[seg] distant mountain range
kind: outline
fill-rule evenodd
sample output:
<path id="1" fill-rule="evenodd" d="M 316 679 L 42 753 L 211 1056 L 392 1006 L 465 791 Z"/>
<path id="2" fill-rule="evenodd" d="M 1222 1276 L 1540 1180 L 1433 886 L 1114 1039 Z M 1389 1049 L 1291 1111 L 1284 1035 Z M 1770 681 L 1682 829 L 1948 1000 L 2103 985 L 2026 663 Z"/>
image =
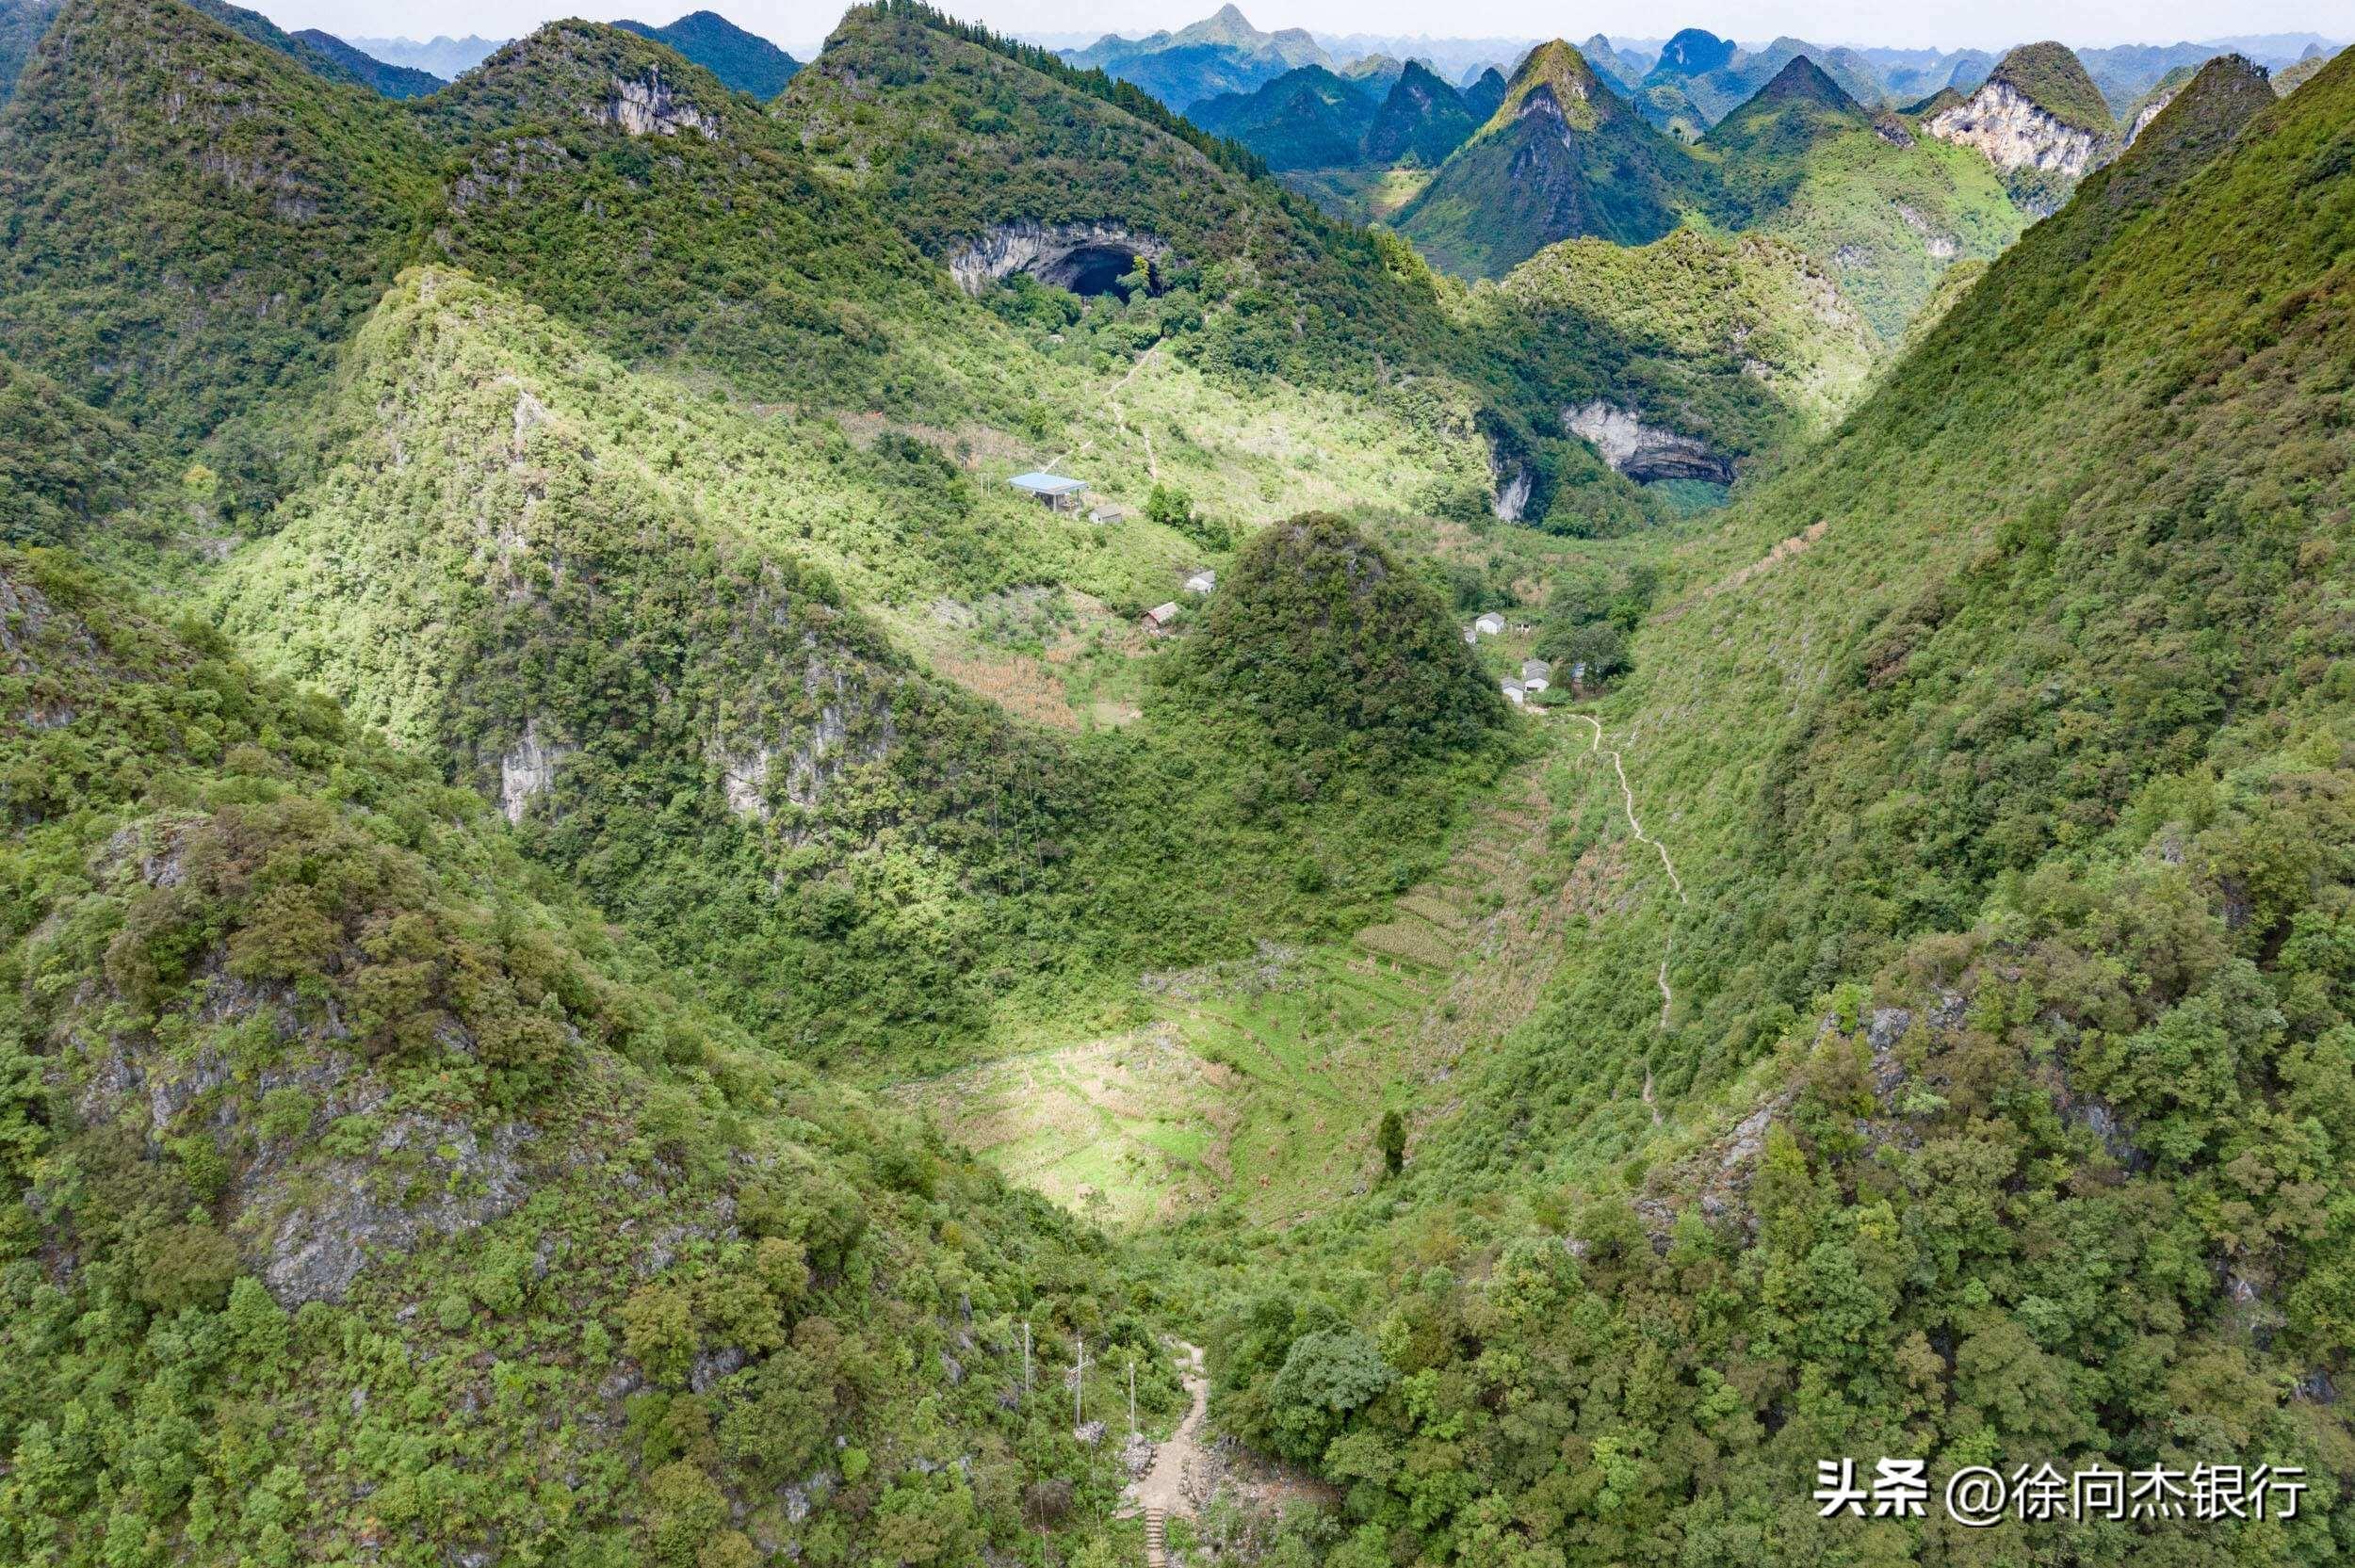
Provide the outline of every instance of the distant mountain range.
<path id="1" fill-rule="evenodd" d="M 1598 33 L 1578 46 L 1591 68 L 1657 127 L 1692 141 L 1776 76 L 1793 59 L 1805 55 L 1860 103 L 1869 107 L 1916 105 L 1949 88 L 1965 93 L 1977 88 L 1993 69 L 2001 52 L 1827 45 L 1788 36 L 1754 46 L 1689 27 L 1664 39 L 1612 39 Z M 1073 63 L 1133 83 L 1180 113 L 1224 94 L 1246 94 L 1302 66 L 1317 65 L 1348 81 L 1360 61 L 1373 61 L 1385 91 L 1403 62 L 1413 59 L 1460 90 L 1492 68 L 1508 76 L 1542 40 L 1260 31 L 1231 3 L 1202 22 L 1140 38 L 1106 35 L 1082 48 L 1067 46 L 1067 35 L 1034 39 Z M 2077 56 L 2116 115 L 2124 113 L 2170 72 L 2234 52 L 2272 70 L 2290 65 L 2314 50 L 2331 54 L 2339 45 L 2314 34 L 2295 33 L 2080 50 Z"/>
<path id="2" fill-rule="evenodd" d="M 479 64 L 506 42 L 507 39 L 488 39 L 469 34 L 461 40 L 439 35 L 425 43 L 405 38 L 380 38 L 353 37 L 346 40 L 354 47 L 385 63 L 420 70 L 449 80 Z"/>

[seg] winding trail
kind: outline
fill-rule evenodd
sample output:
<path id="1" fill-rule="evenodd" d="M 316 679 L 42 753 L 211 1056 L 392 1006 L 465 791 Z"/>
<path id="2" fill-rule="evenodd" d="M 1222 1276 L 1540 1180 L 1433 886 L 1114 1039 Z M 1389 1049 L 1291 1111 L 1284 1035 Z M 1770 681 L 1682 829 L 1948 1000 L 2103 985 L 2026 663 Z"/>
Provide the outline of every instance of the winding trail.
<path id="1" fill-rule="evenodd" d="M 1168 1439 L 1156 1447 L 1151 1468 L 1126 1489 L 1126 1495 L 1141 1507 L 1145 1522 L 1145 1561 L 1148 1568 L 1166 1568 L 1165 1529 L 1167 1517 L 1173 1513 L 1191 1519 L 1196 1512 L 1186 1493 L 1188 1475 L 1201 1473 L 1206 1456 L 1200 1436 L 1206 1416 L 1208 1384 L 1203 1370 L 1203 1350 L 1186 1342 L 1187 1368 L 1180 1380 L 1192 1398 L 1191 1408 Z"/>
<path id="2" fill-rule="evenodd" d="M 1135 434 L 1143 443 L 1148 477 L 1158 484 L 1160 477 L 1149 431 L 1141 424 L 1132 431 L 1126 419 L 1125 409 L 1114 395 L 1127 387 L 1148 362 L 1156 357 L 1160 347 L 1158 343 L 1137 358 L 1124 376 L 1108 393 L 1105 400 L 1113 416 L 1115 426 L 1125 434 Z"/>
<path id="3" fill-rule="evenodd" d="M 1632 789 L 1624 770 L 1621 752 L 1615 750 L 1608 752 L 1622 793 L 1626 818 L 1635 839 L 1655 849 L 1681 904 L 1689 905 L 1689 897 L 1665 846 L 1646 832 L 1637 816 Z M 1600 753 L 1604 730 L 1598 719 L 1585 713 L 1571 716 L 1589 723 L 1594 732 L 1590 753 Z"/>
<path id="4" fill-rule="evenodd" d="M 1625 817 L 1635 839 L 1655 849 L 1681 904 L 1689 908 L 1690 900 L 1665 845 L 1647 834 L 1636 813 L 1632 788 L 1625 773 L 1621 752 L 1614 749 L 1608 752 L 1622 794 Z M 1673 951 L 1673 929 L 1666 940 L 1655 978 L 1662 996 L 1660 1028 L 1665 1034 L 1669 1026 L 1674 998 L 1667 971 Z M 1641 1096 L 1656 1126 L 1664 1120 L 1654 1101 L 1652 1074 L 1648 1066 Z M 1590 725 L 1594 734 L 1589 754 L 1602 754 L 1603 725 L 1589 714 L 1573 714 Z"/>

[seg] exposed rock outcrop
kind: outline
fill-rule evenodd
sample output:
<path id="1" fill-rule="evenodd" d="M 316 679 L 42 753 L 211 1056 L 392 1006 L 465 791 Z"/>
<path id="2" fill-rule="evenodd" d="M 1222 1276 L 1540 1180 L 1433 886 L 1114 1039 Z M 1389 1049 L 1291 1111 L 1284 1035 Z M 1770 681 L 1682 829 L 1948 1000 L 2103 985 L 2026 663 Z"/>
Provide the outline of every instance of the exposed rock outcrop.
<path id="1" fill-rule="evenodd" d="M 2126 144 L 2131 146 L 2140 135 L 2173 101 L 2176 92 L 2170 91 L 2155 92 L 2146 100 L 2135 116 L 2127 130 L 2125 137 Z"/>
<path id="2" fill-rule="evenodd" d="M 409 1251 L 428 1240 L 467 1232 L 512 1211 L 528 1193 L 518 1152 L 532 1133 L 521 1123 L 503 1123 L 483 1138 L 463 1123 L 413 1114 L 397 1118 L 377 1140 L 373 1158 L 334 1161 L 319 1178 L 301 1184 L 310 1196 L 280 1211 L 270 1225 L 262 1276 L 273 1298 L 288 1309 L 310 1301 L 341 1301 L 372 1255 Z M 420 1174 L 402 1193 L 380 1192 L 385 1161 L 408 1160 Z M 265 1193 L 257 1195 L 248 1213 L 274 1207 Z"/>
<path id="3" fill-rule="evenodd" d="M 1924 127 L 1930 135 L 1980 151 L 1996 168 L 2007 172 L 2027 167 L 2076 180 L 2106 158 L 2109 138 L 2086 128 L 2068 124 L 2007 83 L 1992 79 L 1970 98 L 1937 114 Z"/>
<path id="4" fill-rule="evenodd" d="M 1692 478 L 1730 485 L 1736 473 L 1733 461 L 1713 452 L 1699 440 L 1644 421 L 1636 411 L 1620 408 L 1600 398 L 1563 412 L 1565 429 L 1593 444 L 1610 467 L 1639 483 L 1672 478 Z"/>
<path id="5" fill-rule="evenodd" d="M 729 810 L 738 816 L 766 822 L 774 816 L 769 794 L 771 780 L 783 769 L 785 799 L 804 811 L 818 807 L 832 784 L 847 768 L 882 761 L 897 747 L 900 738 L 888 699 L 853 685 L 844 672 L 813 656 L 804 674 L 804 695 L 821 701 L 817 717 L 798 741 L 788 740 L 736 751 L 721 758 L 723 788 Z"/>
<path id="6" fill-rule="evenodd" d="M 536 718 L 527 722 L 525 732 L 513 748 L 500 757 L 500 806 L 510 824 L 519 824 L 530 801 L 551 789 L 558 766 L 578 748 L 551 744 L 541 739 Z"/>
<path id="7" fill-rule="evenodd" d="M 1901 200 L 1892 202 L 1902 220 L 1925 239 L 1926 252 L 1934 259 L 1942 261 L 1954 259 L 1959 252 L 1959 243 L 1955 237 L 1937 229 L 1922 213 Z"/>
<path id="8" fill-rule="evenodd" d="M 1152 276 L 1172 254 L 1165 242 L 1113 222 L 1094 222 L 1049 225 L 1024 220 L 997 225 L 954 248 L 947 260 L 951 275 L 966 293 L 978 295 L 989 283 L 1024 271 L 1048 283 L 1083 293 L 1106 293 L 1106 288 L 1083 286 L 1103 277 L 1108 267 L 1115 277 L 1142 263 Z"/>
<path id="9" fill-rule="evenodd" d="M 1500 521 L 1518 522 L 1522 520 L 1534 487 L 1533 477 L 1526 464 L 1491 445 L 1488 461 L 1492 477 L 1491 513 Z"/>
<path id="10" fill-rule="evenodd" d="M 589 119 L 613 124 L 631 137 L 657 135 L 674 137 L 689 129 L 710 140 L 717 140 L 722 133 L 718 119 L 691 103 L 677 97 L 658 68 L 651 68 L 643 78 L 613 80 L 611 95 L 601 103 L 587 105 L 583 112 Z"/>

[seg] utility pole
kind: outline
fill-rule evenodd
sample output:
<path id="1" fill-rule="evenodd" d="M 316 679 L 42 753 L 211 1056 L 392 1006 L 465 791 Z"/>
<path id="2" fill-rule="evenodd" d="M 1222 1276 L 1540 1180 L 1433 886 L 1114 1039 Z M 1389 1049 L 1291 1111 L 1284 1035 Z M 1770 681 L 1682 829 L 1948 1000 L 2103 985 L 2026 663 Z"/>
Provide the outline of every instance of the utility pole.
<path id="1" fill-rule="evenodd" d="M 1085 1364 L 1084 1334 L 1077 1336 L 1077 1356 L 1074 1383 L 1075 1410 L 1075 1429 L 1083 1424 L 1082 1405 Z"/>
<path id="2" fill-rule="evenodd" d="M 1032 1384 L 1031 1356 L 1031 1326 L 1027 1320 L 1022 1323 L 1023 1338 L 1023 1390 L 1025 1401 L 1031 1391 Z"/>
<path id="3" fill-rule="evenodd" d="M 1138 1434 L 1135 1396 L 1135 1363 L 1133 1357 L 1129 1357 L 1128 1366 L 1129 1386 L 1129 1414 L 1130 1436 L 1132 1442 Z"/>

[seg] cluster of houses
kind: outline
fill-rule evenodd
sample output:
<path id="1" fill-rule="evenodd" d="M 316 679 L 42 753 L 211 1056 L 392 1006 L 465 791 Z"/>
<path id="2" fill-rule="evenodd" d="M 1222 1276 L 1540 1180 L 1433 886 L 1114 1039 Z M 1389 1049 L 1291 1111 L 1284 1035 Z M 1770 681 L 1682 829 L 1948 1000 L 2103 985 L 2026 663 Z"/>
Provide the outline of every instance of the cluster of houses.
<path id="1" fill-rule="evenodd" d="M 1501 688 L 1505 699 L 1517 706 L 1524 705 L 1528 698 L 1549 688 L 1553 667 L 1547 661 L 1532 658 L 1521 662 L 1519 680 L 1507 677 L 1502 680 Z"/>
<path id="2" fill-rule="evenodd" d="M 1145 612 L 1140 621 L 1141 627 L 1150 635 L 1163 635 L 1170 629 L 1179 613 L 1179 605 L 1174 600 L 1156 606 Z M 1203 569 L 1186 576 L 1182 590 L 1186 594 L 1207 597 L 1214 590 L 1216 584 L 1215 572 L 1210 569 Z"/>
<path id="3" fill-rule="evenodd" d="M 1052 511 L 1063 513 L 1077 511 L 1083 505 L 1089 487 L 1085 481 L 1041 470 L 1017 475 L 1009 481 L 1011 487 Z M 1179 603 L 1171 600 L 1147 610 L 1139 618 L 1142 628 L 1150 635 L 1163 635 L 1171 629 L 1179 614 Z M 1193 573 L 1185 578 L 1181 589 L 1185 594 L 1207 597 L 1216 589 L 1215 572 L 1207 568 Z M 1087 514 L 1091 523 L 1111 524 L 1120 522 L 1125 515 L 1117 507 L 1105 506 L 1093 509 Z"/>

